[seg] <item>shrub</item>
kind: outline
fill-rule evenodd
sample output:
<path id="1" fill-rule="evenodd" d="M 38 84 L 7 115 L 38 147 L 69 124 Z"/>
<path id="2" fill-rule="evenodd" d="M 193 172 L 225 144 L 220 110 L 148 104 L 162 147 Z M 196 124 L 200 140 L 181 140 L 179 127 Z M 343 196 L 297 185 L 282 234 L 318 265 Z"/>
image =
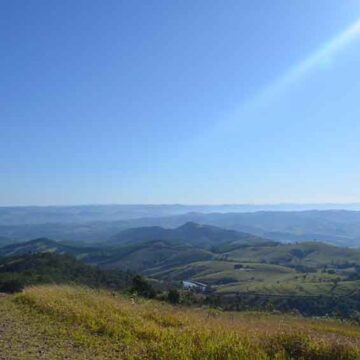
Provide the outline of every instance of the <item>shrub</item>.
<path id="1" fill-rule="evenodd" d="M 0 284 L 0 292 L 7 293 L 13 293 L 20 292 L 22 291 L 24 287 L 22 283 L 20 281 L 16 280 L 9 280 L 1 283 Z"/>
<path id="2" fill-rule="evenodd" d="M 167 298 L 170 303 L 175 304 L 179 303 L 180 297 L 179 291 L 175 289 L 171 289 L 168 293 L 168 294 Z"/>
<path id="3" fill-rule="evenodd" d="M 137 275 L 133 278 L 132 283 L 131 292 L 134 292 L 141 296 L 149 298 L 154 298 L 156 294 L 155 290 L 153 288 L 150 283 L 149 283 L 142 277 L 138 275 Z"/>

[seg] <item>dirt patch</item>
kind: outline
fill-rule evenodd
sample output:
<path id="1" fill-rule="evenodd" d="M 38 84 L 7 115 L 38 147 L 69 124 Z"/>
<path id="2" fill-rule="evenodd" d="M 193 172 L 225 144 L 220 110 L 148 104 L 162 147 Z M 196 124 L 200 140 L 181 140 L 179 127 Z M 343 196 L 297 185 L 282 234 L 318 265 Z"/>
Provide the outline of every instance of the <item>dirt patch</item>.
<path id="1" fill-rule="evenodd" d="M 12 300 L 11 295 L 1 294 L 0 297 L 0 360 L 10 360 L 65 359 L 87 359 L 92 357 L 87 356 L 86 352 L 71 341 L 60 335 L 56 326 L 48 326 L 29 313 L 18 307 Z"/>

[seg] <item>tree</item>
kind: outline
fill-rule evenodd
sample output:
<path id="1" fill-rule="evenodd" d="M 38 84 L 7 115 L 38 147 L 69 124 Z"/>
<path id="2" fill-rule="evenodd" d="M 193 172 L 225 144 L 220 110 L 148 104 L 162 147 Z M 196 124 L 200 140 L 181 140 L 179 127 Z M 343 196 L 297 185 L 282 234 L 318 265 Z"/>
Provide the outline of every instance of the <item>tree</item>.
<path id="1" fill-rule="evenodd" d="M 155 295 L 155 291 L 151 285 L 151 284 L 147 282 L 144 278 L 139 275 L 137 275 L 133 278 L 132 283 L 132 285 L 131 292 L 136 292 L 138 295 L 149 298 L 153 298 Z"/>
<path id="2" fill-rule="evenodd" d="M 171 289 L 168 293 L 168 294 L 167 298 L 170 303 L 175 304 L 179 303 L 180 299 L 180 295 L 179 291 L 175 289 Z"/>
<path id="3" fill-rule="evenodd" d="M 23 285 L 20 281 L 16 280 L 9 280 L 2 283 L 0 283 L 0 292 L 8 293 L 12 293 L 21 292 L 23 289 Z"/>

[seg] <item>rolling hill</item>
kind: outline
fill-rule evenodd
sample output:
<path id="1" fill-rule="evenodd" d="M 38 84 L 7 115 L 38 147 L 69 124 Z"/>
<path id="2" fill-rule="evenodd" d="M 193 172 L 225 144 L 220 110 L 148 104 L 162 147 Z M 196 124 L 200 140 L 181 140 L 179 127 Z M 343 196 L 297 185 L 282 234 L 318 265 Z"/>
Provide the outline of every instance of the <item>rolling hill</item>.
<path id="1" fill-rule="evenodd" d="M 284 311 L 296 309 L 305 315 L 314 315 L 339 314 L 344 317 L 351 317 L 360 311 L 359 291 L 360 285 L 360 250 L 347 248 L 342 248 L 317 242 L 307 242 L 295 244 L 283 244 L 255 238 L 256 242 L 248 242 L 249 236 L 244 237 L 235 232 L 230 232 L 237 240 L 223 241 L 219 234 L 225 234 L 227 239 L 231 239 L 227 230 L 193 224 L 188 224 L 178 230 L 182 236 L 190 230 L 192 234 L 207 234 L 198 241 L 194 238 L 187 242 L 178 239 L 174 240 L 146 240 L 152 237 L 153 229 L 134 229 L 129 232 L 137 237 L 128 237 L 118 245 L 111 244 L 99 247 L 72 246 L 47 239 L 37 239 L 29 242 L 3 247 L 0 252 L 4 259 L 0 261 L 0 280 L 20 279 L 27 284 L 56 282 L 75 283 L 107 287 L 119 284 L 112 274 L 119 271 L 136 273 L 144 275 L 160 288 L 164 289 L 169 286 L 181 288 L 183 280 L 199 281 L 208 285 L 209 302 L 228 309 L 241 309 L 262 308 L 267 306 Z M 140 240 L 140 233 L 146 234 L 144 242 Z M 155 229 L 168 236 L 169 232 Z M 70 261 L 66 255 L 77 257 Z"/>
<path id="2" fill-rule="evenodd" d="M 130 243 L 122 246 L 80 247 L 66 245 L 45 238 L 41 238 L 22 243 L 9 245 L 0 249 L 0 257 L 6 257 L 28 255 L 39 253 L 52 253 L 72 255 L 86 263 L 99 266 L 108 269 L 117 269 L 141 272 L 149 268 L 159 266 L 172 266 L 179 265 L 195 261 L 208 260 L 213 258 L 213 254 L 209 251 L 205 249 L 193 247 L 186 244 L 182 244 L 175 241 L 163 241 L 159 240 Z"/>
<path id="3" fill-rule="evenodd" d="M 0 247 L 2 247 L 8 245 L 15 242 L 14 241 L 14 240 L 8 237 L 0 236 Z"/>
<path id="4" fill-rule="evenodd" d="M 35 222 L 24 222 L 12 223 L 12 221 L 0 223 L 0 235 L 18 241 L 22 241 L 42 237 L 46 237 L 63 241 L 72 241 L 90 243 L 101 243 L 113 240 L 118 234 L 127 229 L 143 227 L 163 227 L 169 229 L 174 229 L 187 223 L 192 222 L 220 227 L 224 229 L 253 234 L 260 237 L 280 242 L 319 241 L 330 243 L 341 246 L 356 247 L 360 246 L 360 211 L 328 210 L 309 210 L 305 211 L 265 211 L 244 213 L 240 212 L 228 212 L 208 213 L 194 212 L 151 217 L 151 210 L 145 216 L 136 218 L 132 217 L 115 220 L 111 217 L 101 217 L 95 221 L 90 218 L 86 221 L 77 222 L 76 217 L 68 216 L 66 221 L 56 217 L 52 220 L 47 218 L 41 223 L 42 216 Z"/>
<path id="5" fill-rule="evenodd" d="M 87 247 L 60 243 L 44 238 L 36 239 L 28 242 L 9 245 L 0 249 L 0 256 L 10 256 L 44 252 L 54 252 L 62 254 L 69 254 L 77 257 L 88 263 L 96 264 L 104 268 L 116 268 L 141 272 L 156 267 L 162 267 L 166 268 L 198 261 L 213 259 L 216 255 L 210 248 L 227 244 L 236 247 L 242 245 L 255 245 L 269 243 L 265 240 L 249 234 L 223 229 L 213 226 L 201 225 L 193 223 L 187 223 L 175 229 L 167 229 L 159 227 L 145 227 L 126 230 L 118 234 L 109 241 L 98 246 Z"/>
<path id="6" fill-rule="evenodd" d="M 86 264 L 68 255 L 62 255 L 54 253 L 38 253 L 36 254 L 7 257 L 0 260 L 0 292 L 1 290 L 1 285 L 10 281 L 16 281 L 22 285 L 47 284 L 71 284 L 86 285 L 91 287 L 104 288 L 123 289 L 131 283 L 132 276 L 127 273 L 119 271 L 106 271 Z"/>
<path id="7" fill-rule="evenodd" d="M 360 275 L 360 250 L 334 246 L 318 242 L 308 242 L 284 244 L 263 239 L 259 237 L 211 226 L 188 223 L 175 229 L 166 229 L 158 227 L 145 227 L 123 231 L 110 241 L 97 247 L 88 247 L 65 244 L 46 239 L 38 239 L 28 242 L 5 246 L 0 249 L 0 256 L 18 256 L 37 253 L 47 253 L 68 254 L 80 259 L 87 264 L 95 265 L 103 269 L 115 269 L 143 274 L 147 277 L 180 285 L 181 281 L 190 279 L 206 283 L 217 293 L 258 293 L 276 295 L 341 295 L 353 293 L 359 285 Z"/>
<path id="8" fill-rule="evenodd" d="M 284 244 L 257 246 L 249 246 L 231 250 L 223 253 L 227 258 L 239 261 L 249 261 L 250 258 L 252 262 L 273 263 L 285 266 L 292 266 L 301 265 L 313 268 L 320 268 L 326 265 L 339 265 L 349 263 L 360 263 L 360 249 L 356 249 L 344 248 L 319 242 L 308 241 L 294 244 Z"/>
<path id="9" fill-rule="evenodd" d="M 331 243 L 341 246 L 349 246 L 353 247 L 360 246 L 360 211 L 328 210 L 318 211 L 311 210 L 307 211 L 264 211 L 248 213 L 192 213 L 163 218 L 137 220 L 142 226 L 145 221 L 147 226 L 154 225 L 169 227 L 176 227 L 190 221 L 202 224 L 206 224 L 228 229 L 254 234 L 261 237 L 277 241 L 286 242 L 309 241 L 314 240 Z"/>
<path id="10" fill-rule="evenodd" d="M 46 238 L 39 238 L 30 241 L 8 245 L 0 248 L 0 257 L 4 257 L 22 255 L 38 253 L 47 252 L 51 252 L 61 254 L 68 254 L 78 256 L 97 251 L 99 249 L 95 248 L 83 247 L 66 245 Z"/>
<path id="11" fill-rule="evenodd" d="M 214 255 L 209 251 L 205 249 L 195 248 L 190 246 L 178 245 L 176 243 L 163 241 L 149 241 L 151 242 L 139 243 L 133 246 L 131 245 L 116 249 L 113 250 L 113 255 L 99 264 L 102 268 L 129 270 L 137 272 L 143 272 L 148 269 L 156 267 L 171 267 L 203 260 L 209 260 L 214 258 Z"/>
<path id="12" fill-rule="evenodd" d="M 157 240 L 175 241 L 198 247 L 207 248 L 215 245 L 218 246 L 224 243 L 253 244 L 261 243 L 267 241 L 261 238 L 247 233 L 243 233 L 232 230 L 223 229 L 215 226 L 198 224 L 193 222 L 188 222 L 174 229 L 166 229 L 158 226 L 152 227 L 144 227 L 127 229 L 112 237 L 109 243 L 113 245 L 138 242 Z"/>

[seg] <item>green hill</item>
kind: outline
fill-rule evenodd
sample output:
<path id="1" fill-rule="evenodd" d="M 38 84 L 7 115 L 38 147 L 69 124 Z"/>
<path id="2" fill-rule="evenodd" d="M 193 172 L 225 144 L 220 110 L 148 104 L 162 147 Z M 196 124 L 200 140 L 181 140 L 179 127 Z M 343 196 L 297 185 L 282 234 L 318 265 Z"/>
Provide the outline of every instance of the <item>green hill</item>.
<path id="1" fill-rule="evenodd" d="M 282 244 L 251 236 L 210 226 L 204 226 L 190 223 L 176 229 L 148 228 L 134 229 L 124 232 L 120 245 L 111 244 L 99 247 L 86 247 L 54 242 L 48 239 L 37 239 L 29 242 L 11 245 L 0 249 L 0 255 L 9 256 L 39 253 L 69 254 L 88 264 L 95 265 L 103 269 L 129 271 L 142 274 L 158 281 L 171 282 L 180 287 L 183 280 L 194 280 L 206 283 L 216 294 L 256 293 L 283 296 L 342 296 L 353 293 L 358 288 L 360 277 L 360 250 L 338 247 L 318 242 L 307 242 L 292 244 Z M 155 236 L 170 238 L 148 240 Z M 181 240 L 188 237 L 188 241 Z"/>
<path id="2" fill-rule="evenodd" d="M 51 283 L 64 284 L 70 284 L 70 283 L 90 286 L 95 287 L 122 289 L 129 285 L 132 277 L 128 274 L 120 271 L 107 271 L 91 266 L 85 264 L 68 255 L 62 255 L 55 253 L 39 253 L 37 254 L 17 256 L 4 258 L 0 260 L 0 291 L 3 284 L 16 281 L 22 285 L 45 284 Z"/>
<path id="3" fill-rule="evenodd" d="M 118 269 L 136 271 L 143 271 L 150 268 L 160 266 L 174 266 L 189 263 L 194 261 L 207 260 L 213 258 L 213 254 L 209 251 L 205 249 L 197 248 L 175 241 L 154 241 L 136 242 L 120 246 L 97 247 L 84 247 L 67 245 L 47 239 L 42 238 L 33 240 L 28 242 L 10 245 L 0 248 L 0 257 L 18 256 L 42 253 L 68 254 L 80 259 L 86 263 L 99 266 L 108 269 Z"/>
<path id="4" fill-rule="evenodd" d="M 287 266 L 301 265 L 316 268 L 320 268 L 326 265 L 339 265 L 349 263 L 355 263 L 360 264 L 360 249 L 356 249 L 344 248 L 326 244 L 319 242 L 301 242 L 303 243 L 289 244 L 279 244 L 276 246 L 270 245 L 252 247 L 252 246 L 235 249 L 224 253 L 227 257 L 241 261 L 246 261 L 276 263 Z"/>
<path id="5" fill-rule="evenodd" d="M 0 257 L 4 257 L 11 256 L 31 254 L 45 252 L 52 252 L 62 254 L 70 254 L 75 256 L 86 253 L 96 251 L 99 249 L 91 248 L 65 245 L 55 241 L 45 238 L 39 238 L 27 242 L 17 243 L 5 246 L 0 249 Z"/>
<path id="6" fill-rule="evenodd" d="M 191 208 L 180 212 L 176 210 L 166 215 L 166 211 L 154 212 L 150 205 L 142 210 L 133 212 L 129 217 L 123 216 L 128 210 L 110 206 L 108 208 L 96 206 L 95 207 L 45 208 L 28 209 L 24 208 L 0 209 L 0 235 L 19 241 L 41 237 L 46 237 L 63 241 L 78 241 L 91 243 L 108 241 L 125 229 L 144 227 L 153 227 L 176 228 L 188 222 L 194 222 L 200 224 L 206 224 L 236 231 L 253 234 L 257 236 L 283 242 L 309 241 L 314 240 L 345 246 L 358 247 L 360 243 L 360 211 L 324 210 L 288 211 L 292 208 L 279 206 L 272 209 L 273 211 L 250 211 L 251 206 L 239 208 L 230 206 L 221 208 L 217 207 L 207 210 L 203 207 Z M 282 209 L 287 211 L 274 211 Z M 302 209 L 301 205 L 298 210 Z"/>
<path id="7" fill-rule="evenodd" d="M 175 241 L 198 247 L 209 248 L 214 245 L 218 246 L 224 243 L 230 243 L 235 242 L 241 244 L 253 244 L 265 242 L 266 240 L 259 237 L 246 233 L 239 232 L 208 225 L 203 225 L 192 222 L 188 222 L 183 225 L 174 229 L 166 229 L 158 226 L 150 227 L 143 227 L 128 229 L 123 231 L 116 235 L 111 239 L 110 243 L 114 245 L 119 244 L 140 242 L 158 240 Z"/>
<path id="8" fill-rule="evenodd" d="M 156 241 L 139 242 L 112 249 L 108 254 L 112 254 L 106 259 L 104 258 L 99 265 L 105 268 L 118 268 L 124 270 L 129 270 L 139 272 L 143 272 L 153 268 L 162 267 L 167 268 L 195 262 L 193 261 L 209 260 L 214 258 L 214 254 L 208 250 L 180 244 L 178 242 L 155 240 Z"/>

